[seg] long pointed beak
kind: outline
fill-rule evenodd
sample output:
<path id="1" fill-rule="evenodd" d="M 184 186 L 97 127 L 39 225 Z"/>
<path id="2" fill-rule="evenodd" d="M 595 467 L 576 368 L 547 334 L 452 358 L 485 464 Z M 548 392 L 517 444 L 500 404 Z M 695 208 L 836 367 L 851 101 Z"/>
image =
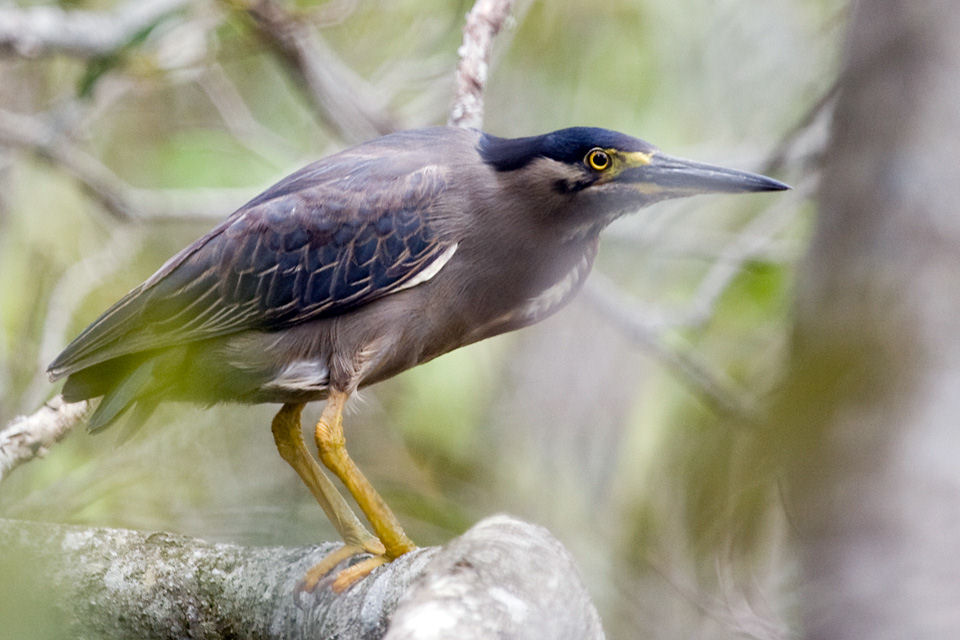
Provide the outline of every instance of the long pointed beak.
<path id="1" fill-rule="evenodd" d="M 732 193 L 774 191 L 786 190 L 792 188 L 784 183 L 762 175 L 693 161 L 663 154 L 658 151 L 649 157 L 649 164 L 633 167 L 624 171 L 619 178 L 636 184 L 638 189 L 658 192 L 669 197 L 685 196 L 706 193 Z"/>

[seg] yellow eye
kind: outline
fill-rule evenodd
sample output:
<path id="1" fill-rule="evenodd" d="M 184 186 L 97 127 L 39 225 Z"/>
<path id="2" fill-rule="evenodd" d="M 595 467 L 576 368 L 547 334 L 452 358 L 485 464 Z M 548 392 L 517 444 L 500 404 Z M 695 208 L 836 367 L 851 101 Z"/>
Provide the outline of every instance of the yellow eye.
<path id="1" fill-rule="evenodd" d="M 609 167 L 611 163 L 611 158 L 607 152 L 598 148 L 590 150 L 585 159 L 588 166 L 594 170 L 599 171 L 603 171 Z"/>

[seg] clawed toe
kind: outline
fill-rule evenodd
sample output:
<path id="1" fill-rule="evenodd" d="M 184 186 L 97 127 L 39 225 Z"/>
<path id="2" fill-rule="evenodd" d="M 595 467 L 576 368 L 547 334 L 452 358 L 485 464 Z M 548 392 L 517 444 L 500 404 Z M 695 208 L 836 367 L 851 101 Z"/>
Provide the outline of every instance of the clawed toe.
<path id="1" fill-rule="evenodd" d="M 308 570 L 298 585 L 297 592 L 312 592 L 321 580 L 325 576 L 344 560 L 359 554 L 370 553 L 375 557 L 381 556 L 385 552 L 379 540 L 374 539 L 363 544 L 346 544 L 328 554 L 318 563 Z"/>
<path id="2" fill-rule="evenodd" d="M 377 555 L 362 560 L 340 571 L 334 580 L 331 586 L 332 590 L 336 593 L 342 593 L 354 584 L 368 575 L 376 568 L 391 561 L 386 555 Z"/>

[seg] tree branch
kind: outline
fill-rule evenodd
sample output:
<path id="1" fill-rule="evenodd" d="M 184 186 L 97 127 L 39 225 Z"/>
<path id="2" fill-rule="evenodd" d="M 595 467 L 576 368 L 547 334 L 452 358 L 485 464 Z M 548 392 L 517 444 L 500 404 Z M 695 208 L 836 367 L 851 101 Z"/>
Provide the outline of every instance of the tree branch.
<path id="1" fill-rule="evenodd" d="M 448 125 L 468 128 L 480 128 L 483 120 L 483 94 L 485 90 L 493 41 L 509 15 L 513 4 L 513 0 L 477 0 L 467 17 L 463 32 L 463 43 L 457 52 L 460 58 L 456 75 L 456 92 L 448 121 Z"/>
<path id="2" fill-rule="evenodd" d="M 252 19 L 260 34 L 302 79 L 319 117 L 339 138 L 351 144 L 389 133 L 401 127 L 382 105 L 374 88 L 347 66 L 323 40 L 309 24 L 298 19 L 274 0 L 226 0 L 227 4 L 244 10 Z"/>
<path id="3" fill-rule="evenodd" d="M 139 33 L 165 16 L 186 6 L 191 0 L 129 0 L 112 12 L 98 12 L 77 10 L 69 11 L 53 6 L 39 6 L 27 8 L 0 7 L 0 53 L 11 52 L 26 57 L 36 57 L 58 53 L 83 58 L 93 58 L 107 55 L 121 48 L 128 43 Z"/>
<path id="4" fill-rule="evenodd" d="M 30 416 L 23 416 L 13 419 L 0 433 L 0 483 L 19 465 L 36 457 L 42 457 L 52 445 L 61 440 L 75 426 L 85 419 L 89 411 L 88 402 L 68 403 L 63 402 L 62 397 L 58 395 Z"/>
<path id="5" fill-rule="evenodd" d="M 810 183 L 794 191 L 792 197 L 779 199 L 778 203 L 754 218 L 723 248 L 699 284 L 689 304 L 681 312 L 652 314 L 640 308 L 619 288 L 600 274 L 593 274 L 584 289 L 584 294 L 606 319 L 637 343 L 644 346 L 678 375 L 681 380 L 718 413 L 746 420 L 756 419 L 756 400 L 718 371 L 714 371 L 690 350 L 682 350 L 667 343 L 663 338 L 664 333 L 671 330 L 700 328 L 711 318 L 719 301 L 748 261 L 764 251 L 766 246 L 796 217 L 796 199 L 804 197 L 814 184 Z"/>
<path id="6" fill-rule="evenodd" d="M 221 65 L 213 63 L 197 78 L 197 84 L 204 92 L 220 115 L 225 127 L 243 147 L 272 164 L 276 163 L 266 151 L 272 150 L 283 158 L 291 157 L 294 152 L 294 146 L 259 122 L 252 112 L 238 89 L 228 76 Z"/>
<path id="7" fill-rule="evenodd" d="M 219 219 L 241 201 L 241 197 L 230 190 L 207 190 L 184 192 L 172 190 L 164 192 L 131 187 L 96 158 L 74 144 L 62 133 L 47 125 L 38 118 L 0 110 L 0 145 L 25 149 L 50 162 L 78 181 L 89 195 L 103 206 L 106 211 L 120 221 L 143 220 L 169 220 Z"/>
<path id="8" fill-rule="evenodd" d="M 808 180 L 749 221 L 720 251 L 707 273 L 700 282 L 689 304 L 680 313 L 662 314 L 658 318 L 648 319 L 648 324 L 661 330 L 669 328 L 700 328 L 712 317 L 719 300 L 743 269 L 745 264 L 764 252 L 773 239 L 797 218 L 797 202 L 809 196 L 815 187 L 815 180 Z"/>
<path id="9" fill-rule="evenodd" d="M 572 638 L 587 640 L 603 637 L 599 617 L 580 581 L 576 568 L 568 552 L 546 529 L 504 516 L 496 516 L 480 522 L 465 534 L 442 548 L 426 567 L 416 586 L 404 599 L 393 618 L 386 637 L 390 640 L 425 640 L 455 638 L 462 640 L 484 640 L 488 638 Z"/>
<path id="10" fill-rule="evenodd" d="M 744 420 L 753 420 L 756 416 L 756 405 L 754 399 L 719 372 L 713 370 L 693 353 L 693 349 L 683 350 L 670 345 L 662 338 L 663 327 L 648 321 L 645 314 L 639 310 L 618 287 L 599 274 L 594 274 L 584 288 L 583 294 L 598 310 L 604 318 L 610 322 L 633 341 L 649 349 L 653 355 L 675 373 L 680 381 L 685 384 L 714 410 L 721 414 Z"/>
<path id="11" fill-rule="evenodd" d="M 298 583 L 308 569 L 336 546 L 330 543 L 311 548 L 248 548 L 225 544 L 212 544 L 183 536 L 5 520 L 0 520 L 0 548 L 4 548 L 3 562 L 27 565 L 24 588 L 43 593 L 44 601 L 65 609 L 68 622 L 82 634 L 104 638 L 340 638 L 344 640 L 455 638 L 466 640 L 494 637 L 524 638 L 555 637 L 594 639 L 604 637 L 599 620 L 568 553 L 545 529 L 503 516 L 486 519 L 445 547 L 416 550 L 381 568 L 340 596 L 331 592 L 328 578 L 312 593 L 298 593 Z"/>
<path id="12" fill-rule="evenodd" d="M 40 119 L 0 109 L 0 144 L 29 150 L 60 167 L 80 182 L 88 193 L 101 203 L 109 213 L 121 220 L 128 220 L 132 217 L 129 188 L 114 174 L 98 160 L 72 144 L 61 133 L 45 125 Z"/>

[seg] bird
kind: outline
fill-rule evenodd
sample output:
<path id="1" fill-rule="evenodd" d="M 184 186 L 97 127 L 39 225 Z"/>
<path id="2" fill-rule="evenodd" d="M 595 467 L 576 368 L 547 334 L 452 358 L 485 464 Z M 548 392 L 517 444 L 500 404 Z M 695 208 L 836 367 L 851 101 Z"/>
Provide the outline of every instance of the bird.
<path id="1" fill-rule="evenodd" d="M 442 126 L 389 134 L 325 157 L 280 180 L 174 256 L 82 331 L 47 368 L 51 380 L 66 378 L 61 394 L 69 402 L 102 398 L 87 424 L 90 431 L 100 431 L 128 413 L 134 422 L 143 422 L 161 401 L 183 401 L 206 405 L 226 402 L 282 404 L 271 425 L 277 450 L 315 497 L 345 543 L 305 574 L 302 587 L 311 590 L 344 559 L 369 553 L 337 574 L 331 586 L 341 592 L 380 566 L 416 548 L 393 513 L 347 453 L 342 418 L 345 404 L 355 392 L 465 345 L 534 324 L 565 306 L 584 284 L 597 254 L 600 232 L 619 217 L 663 200 L 700 194 L 779 191 L 790 187 L 767 176 L 673 157 L 637 137 L 598 127 L 572 127 L 534 136 L 506 138 L 471 129 Z M 318 457 L 306 449 L 300 414 L 307 402 L 326 401 L 314 431 Z M 323 469 L 340 479 L 374 531 L 367 529 Z"/>

